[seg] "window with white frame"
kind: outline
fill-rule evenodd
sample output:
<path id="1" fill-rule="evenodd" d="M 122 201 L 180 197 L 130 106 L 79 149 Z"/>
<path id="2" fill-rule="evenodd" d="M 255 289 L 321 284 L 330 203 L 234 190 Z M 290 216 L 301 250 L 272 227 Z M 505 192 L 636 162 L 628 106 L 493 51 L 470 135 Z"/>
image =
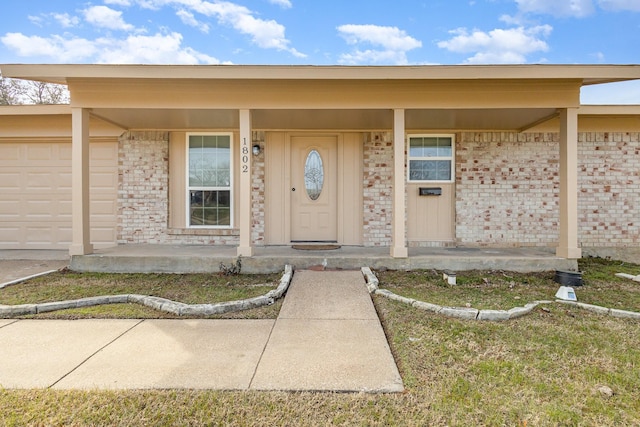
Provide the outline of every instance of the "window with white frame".
<path id="1" fill-rule="evenodd" d="M 454 179 L 453 173 L 454 159 L 454 135 L 409 135 L 408 140 L 408 181 L 429 181 L 452 182 Z"/>
<path id="2" fill-rule="evenodd" d="M 187 134 L 187 173 L 188 211 L 187 215 L 189 227 L 232 227 L 232 135 L 229 133 L 217 134 Z"/>

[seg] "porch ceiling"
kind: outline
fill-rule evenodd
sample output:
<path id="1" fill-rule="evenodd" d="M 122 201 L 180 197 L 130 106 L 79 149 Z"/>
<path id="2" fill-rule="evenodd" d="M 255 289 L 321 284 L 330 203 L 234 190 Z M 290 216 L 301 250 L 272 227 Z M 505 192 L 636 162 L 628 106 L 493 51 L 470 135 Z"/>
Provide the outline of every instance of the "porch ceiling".
<path id="1" fill-rule="evenodd" d="M 508 109 L 406 109 L 406 130 L 440 130 L 444 131 L 461 130 L 515 130 L 522 131 L 554 117 L 556 110 L 552 108 L 512 108 Z M 258 130 L 382 130 L 391 129 L 393 125 L 393 110 L 371 109 L 278 109 L 271 110 L 257 109 L 252 111 L 252 128 Z M 137 108 L 97 108 L 92 110 L 92 116 L 126 129 L 190 130 L 219 129 L 236 129 L 239 125 L 238 109 L 159 109 Z"/>

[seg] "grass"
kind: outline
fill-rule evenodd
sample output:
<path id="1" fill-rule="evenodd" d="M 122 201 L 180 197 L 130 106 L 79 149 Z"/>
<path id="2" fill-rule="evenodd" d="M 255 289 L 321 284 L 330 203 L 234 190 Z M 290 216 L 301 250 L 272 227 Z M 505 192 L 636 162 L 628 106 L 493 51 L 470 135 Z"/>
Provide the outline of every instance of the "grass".
<path id="1" fill-rule="evenodd" d="M 189 304 L 222 302 L 249 298 L 265 294 L 276 287 L 281 275 L 247 275 L 225 276 L 214 274 L 118 274 L 96 273 L 77 273 L 69 271 L 63 271 L 33 279 L 24 283 L 10 286 L 0 291 L 0 304 L 8 305 L 66 300 L 104 295 L 127 294 L 139 294 L 156 296 Z M 93 318 L 179 318 L 179 316 L 154 310 L 138 304 L 115 304 L 49 312 L 28 317 L 66 319 Z M 270 306 L 236 313 L 208 316 L 208 318 L 276 318 L 282 301 Z"/>
<path id="2" fill-rule="evenodd" d="M 554 280 L 554 272 L 525 274 L 497 271 L 475 271 L 458 273 L 456 286 L 447 285 L 440 272 L 425 270 L 408 272 L 392 271 L 379 272 L 380 287 L 406 297 L 445 306 L 468 306 L 480 309 L 501 309 L 506 310 L 538 300 L 554 300 L 559 286 Z M 631 280 L 616 277 L 614 273 L 640 274 L 640 265 L 609 261 L 597 258 L 585 258 L 578 263 L 583 274 L 583 286 L 574 288 L 580 302 L 633 311 L 640 311 L 640 284 Z"/>
<path id="3" fill-rule="evenodd" d="M 405 384 L 406 393 L 376 395 L 360 394 L 263 392 L 235 392 L 180 390 L 78 391 L 34 390 L 0 390 L 0 425 L 244 425 L 248 426 L 323 425 L 431 425 L 546 426 L 571 425 L 601 426 L 640 425 L 640 322 L 603 316 L 560 304 L 548 305 L 548 311 L 537 309 L 529 315 L 509 322 L 487 322 L 465 321 L 443 317 L 376 296 L 374 302 Z M 480 287 L 476 303 L 494 304 L 489 291 L 493 289 L 501 304 L 521 303 L 536 296 L 535 286 L 550 286 L 548 275 L 515 275 L 508 273 L 473 273 L 474 280 L 449 290 Z M 639 274 L 638 267 L 601 260 L 586 260 L 581 265 L 586 285 L 578 290 L 579 299 L 587 290 L 597 297 L 615 304 L 619 289 L 626 289 L 626 284 L 611 277 L 611 271 Z M 403 294 L 424 293 L 423 273 L 411 273 L 398 291 Z M 610 398 L 597 390 L 602 386 L 609 386 L 615 393 Z M 471 300 L 454 294 L 448 306 Z M 629 281 L 627 300 L 640 284 Z M 507 290 L 511 281 L 517 281 L 515 289 Z M 522 290 L 521 300 L 513 299 Z M 544 299 L 553 298 L 544 291 Z M 392 271 L 380 276 L 391 277 Z M 484 282 L 489 277 L 491 285 Z"/>

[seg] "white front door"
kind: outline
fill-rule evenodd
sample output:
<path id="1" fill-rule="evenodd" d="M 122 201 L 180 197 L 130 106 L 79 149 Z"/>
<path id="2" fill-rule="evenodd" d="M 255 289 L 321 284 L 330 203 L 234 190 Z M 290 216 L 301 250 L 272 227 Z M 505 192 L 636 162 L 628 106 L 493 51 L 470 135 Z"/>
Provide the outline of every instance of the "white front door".
<path id="1" fill-rule="evenodd" d="M 291 140 L 291 240 L 295 242 L 305 241 L 310 242 L 337 242 L 337 149 L 338 141 L 336 136 L 293 136 Z"/>

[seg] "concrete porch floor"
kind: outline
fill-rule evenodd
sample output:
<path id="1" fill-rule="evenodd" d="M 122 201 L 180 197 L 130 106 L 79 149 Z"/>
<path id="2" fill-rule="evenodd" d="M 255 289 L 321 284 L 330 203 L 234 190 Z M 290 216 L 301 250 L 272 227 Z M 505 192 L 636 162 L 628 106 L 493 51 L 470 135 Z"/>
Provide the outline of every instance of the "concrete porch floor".
<path id="1" fill-rule="evenodd" d="M 562 270 L 577 270 L 577 261 L 555 257 L 554 248 L 409 248 L 409 258 L 391 258 L 389 248 L 377 248 L 346 246 L 333 250 L 306 251 L 293 249 L 289 246 L 271 246 L 254 248 L 254 256 L 242 258 L 242 273 L 273 273 L 282 271 L 287 263 L 298 269 L 303 269 L 324 264 L 327 269 L 357 269 L 366 266 L 376 269 L 385 268 L 393 270 L 429 269 L 458 271 L 473 270 L 499 270 L 523 272 L 532 272 Z M 219 272 L 220 262 L 229 266 L 237 260 L 235 246 L 164 245 L 121 245 L 114 247 L 96 250 L 94 254 L 71 257 L 70 268 L 77 271 L 106 272 L 167 272 L 176 273 Z"/>

